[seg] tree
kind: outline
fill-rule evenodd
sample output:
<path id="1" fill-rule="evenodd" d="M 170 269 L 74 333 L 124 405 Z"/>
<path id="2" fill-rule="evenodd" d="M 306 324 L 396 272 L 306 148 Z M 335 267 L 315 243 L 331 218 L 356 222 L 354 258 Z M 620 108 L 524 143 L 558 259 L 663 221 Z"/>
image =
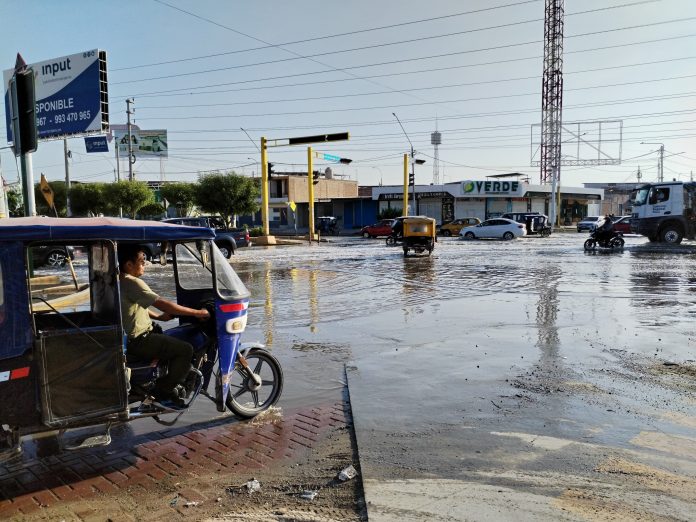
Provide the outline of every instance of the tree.
<path id="1" fill-rule="evenodd" d="M 253 179 L 238 175 L 233 172 L 223 174 L 212 173 L 204 175 L 199 181 L 197 188 L 197 195 L 196 200 L 197 204 L 203 211 L 219 215 L 228 227 L 232 225 L 233 216 L 251 214 L 257 211 L 259 207 L 258 200 L 260 194 L 258 186 Z"/>
<path id="2" fill-rule="evenodd" d="M 161 203 L 153 202 L 149 204 L 142 207 L 138 210 L 138 214 L 141 219 L 160 219 L 166 211 L 164 207 Z"/>
<path id="3" fill-rule="evenodd" d="M 390 219 L 402 216 L 402 209 L 400 208 L 389 207 L 384 209 L 378 213 L 378 219 Z"/>
<path id="4" fill-rule="evenodd" d="M 49 184 L 54 194 L 54 204 L 59 216 L 64 218 L 67 214 L 67 198 L 66 183 L 63 181 L 52 181 Z M 40 215 L 44 215 L 54 217 L 55 215 L 54 211 L 50 209 L 41 191 L 40 183 L 36 183 L 34 187 L 36 212 Z"/>
<path id="5" fill-rule="evenodd" d="M 196 184 L 184 182 L 178 182 L 169 184 L 163 184 L 160 189 L 161 196 L 169 203 L 176 206 L 180 216 L 187 216 L 191 214 L 196 203 Z"/>
<path id="6" fill-rule="evenodd" d="M 109 210 L 109 206 L 106 196 L 105 183 L 77 183 L 71 185 L 70 191 L 71 209 L 74 215 L 83 216 L 103 214 L 108 214 Z"/>
<path id="7" fill-rule="evenodd" d="M 7 191 L 8 212 L 10 217 L 20 217 L 24 216 L 24 210 L 22 194 L 20 189 L 16 188 L 13 188 Z"/>
<path id="8" fill-rule="evenodd" d="M 154 202 L 154 195 L 152 191 L 145 182 L 133 181 L 120 181 L 105 186 L 105 191 L 110 207 L 111 212 L 115 214 L 118 208 L 122 208 L 125 213 L 135 219 L 137 214 L 140 209 Z"/>

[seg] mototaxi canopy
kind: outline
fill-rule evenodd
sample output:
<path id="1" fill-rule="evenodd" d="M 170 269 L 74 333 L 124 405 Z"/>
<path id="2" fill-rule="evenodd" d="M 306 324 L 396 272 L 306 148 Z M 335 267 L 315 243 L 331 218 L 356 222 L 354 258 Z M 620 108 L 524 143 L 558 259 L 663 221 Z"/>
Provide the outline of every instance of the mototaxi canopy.
<path id="1" fill-rule="evenodd" d="M 214 239 L 215 233 L 213 229 L 141 220 L 134 220 L 106 217 L 80 218 L 22 217 L 14 218 L 0 219 L 0 241 L 41 241 L 92 240 L 141 241 L 145 242 L 208 239 Z"/>

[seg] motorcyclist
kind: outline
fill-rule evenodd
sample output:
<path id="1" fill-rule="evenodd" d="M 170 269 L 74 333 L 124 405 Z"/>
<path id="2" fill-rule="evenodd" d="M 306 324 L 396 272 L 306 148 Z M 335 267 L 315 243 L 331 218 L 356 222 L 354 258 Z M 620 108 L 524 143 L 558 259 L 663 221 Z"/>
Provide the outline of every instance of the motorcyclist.
<path id="1" fill-rule="evenodd" d="M 395 239 L 399 239 L 402 238 L 403 234 L 403 220 L 401 219 L 396 219 L 393 225 L 392 226 L 392 235 Z"/>
<path id="2" fill-rule="evenodd" d="M 596 236 L 597 240 L 602 242 L 607 241 L 613 237 L 614 231 L 613 221 L 611 215 L 606 215 L 602 224 L 597 226 L 596 231 Z"/>

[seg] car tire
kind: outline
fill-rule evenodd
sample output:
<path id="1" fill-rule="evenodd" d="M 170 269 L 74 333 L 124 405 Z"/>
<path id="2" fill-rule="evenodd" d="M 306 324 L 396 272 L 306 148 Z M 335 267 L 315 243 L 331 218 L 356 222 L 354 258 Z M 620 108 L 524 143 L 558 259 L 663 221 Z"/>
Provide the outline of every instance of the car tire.
<path id="1" fill-rule="evenodd" d="M 373 237 L 367 232 L 363 232 L 362 237 L 366 239 Z"/>
<path id="2" fill-rule="evenodd" d="M 53 250 L 48 253 L 45 259 L 45 264 L 52 267 L 57 267 L 62 266 L 66 263 L 67 257 L 66 253 L 62 251 L 58 250 Z"/>
<path id="3" fill-rule="evenodd" d="M 444 232 L 443 230 L 443 235 L 446 237 L 451 237 L 452 234 L 450 230 L 445 230 Z"/>
<path id="4" fill-rule="evenodd" d="M 513 233 L 508 231 L 509 232 L 505 232 L 502 237 L 503 239 L 504 240 L 509 241 L 515 238 L 515 237 Z"/>
<path id="5" fill-rule="evenodd" d="M 475 234 L 472 232 L 466 232 L 464 236 L 465 239 L 467 240 L 471 240 L 475 239 Z"/>

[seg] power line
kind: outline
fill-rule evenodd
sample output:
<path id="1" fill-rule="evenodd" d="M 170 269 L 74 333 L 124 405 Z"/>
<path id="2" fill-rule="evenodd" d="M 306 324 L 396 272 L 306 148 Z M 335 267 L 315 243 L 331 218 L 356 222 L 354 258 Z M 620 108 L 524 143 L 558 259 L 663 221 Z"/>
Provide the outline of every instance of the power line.
<path id="1" fill-rule="evenodd" d="M 115 85 L 129 84 L 188 76 L 266 65 L 295 61 L 299 59 L 311 59 L 338 54 L 372 49 L 415 42 L 428 39 L 448 37 L 455 35 L 460 35 L 467 32 L 479 31 L 484 29 L 482 29 L 419 38 L 391 43 L 379 44 L 335 51 L 328 51 L 307 55 L 301 55 L 291 52 L 295 57 L 279 59 L 196 71 L 116 82 L 111 83 Z M 588 32 L 565 36 L 566 39 L 596 35 L 658 26 L 696 20 L 696 17 L 684 17 L 681 18 L 622 27 Z M 454 55 L 466 54 L 511 48 L 541 43 L 542 39 L 482 48 L 438 55 L 435 57 L 448 57 Z M 491 28 L 507 27 L 531 22 L 527 20 L 498 26 L 491 26 Z M 337 68 L 331 67 L 332 70 L 344 72 L 350 68 Z M 413 58 L 405 61 L 415 60 L 424 58 Z M 394 92 L 402 92 L 395 89 Z"/>
<path id="2" fill-rule="evenodd" d="M 245 49 L 229 51 L 173 60 L 152 63 L 112 69 L 112 71 L 118 71 L 169 64 L 179 63 L 243 53 L 311 42 L 377 31 L 447 19 L 490 11 L 510 7 L 514 7 L 532 3 L 536 3 L 542 0 L 525 0 L 525 1 L 497 6 L 462 12 L 446 15 L 369 28 L 323 36 L 291 41 Z M 164 2 L 159 2 L 169 7 L 182 11 L 187 14 L 193 16 L 198 16 L 193 14 L 179 9 Z M 636 5 L 649 2 L 635 2 L 627 5 Z M 208 18 L 203 20 L 212 23 Z M 226 29 L 232 29 L 222 26 Z"/>
<path id="3" fill-rule="evenodd" d="M 230 106 L 259 104 L 280 103 L 304 101 L 336 99 L 388 94 L 392 94 L 390 90 L 374 92 L 311 97 L 288 99 L 251 101 L 243 102 L 230 102 L 225 104 Z M 630 85 L 650 83 L 680 79 L 695 78 L 696 74 L 676 76 L 663 78 L 633 81 L 610 84 L 604 84 L 565 89 L 565 92 L 607 88 Z M 151 106 L 140 106 L 138 110 L 172 109 L 210 107 L 219 107 L 220 103 L 212 104 L 198 104 Z M 538 96 L 542 93 L 539 91 L 521 93 L 463 99 L 457 101 L 477 101 L 529 96 Z M 466 86 L 471 83 L 459 83 L 455 84 L 422 87 L 410 89 L 404 89 L 403 92 L 426 91 Z M 534 79 L 539 78 L 536 75 Z"/>
<path id="4" fill-rule="evenodd" d="M 159 120 L 175 120 L 232 118 L 253 117 L 287 116 L 341 112 L 349 112 L 367 110 L 377 110 L 442 104 L 472 101 L 465 99 L 456 99 L 433 102 L 412 103 L 404 104 L 394 104 L 378 106 L 315 110 L 305 111 L 297 111 L 274 113 L 218 115 L 175 116 L 151 118 L 141 118 L 140 121 Z M 567 109 L 573 109 L 603 106 L 609 104 L 616 104 L 676 99 L 696 96 L 696 91 L 689 92 L 621 100 L 612 100 L 583 104 L 566 106 Z M 468 118 L 521 114 L 537 112 L 538 108 L 531 109 L 469 114 L 459 117 Z"/>

